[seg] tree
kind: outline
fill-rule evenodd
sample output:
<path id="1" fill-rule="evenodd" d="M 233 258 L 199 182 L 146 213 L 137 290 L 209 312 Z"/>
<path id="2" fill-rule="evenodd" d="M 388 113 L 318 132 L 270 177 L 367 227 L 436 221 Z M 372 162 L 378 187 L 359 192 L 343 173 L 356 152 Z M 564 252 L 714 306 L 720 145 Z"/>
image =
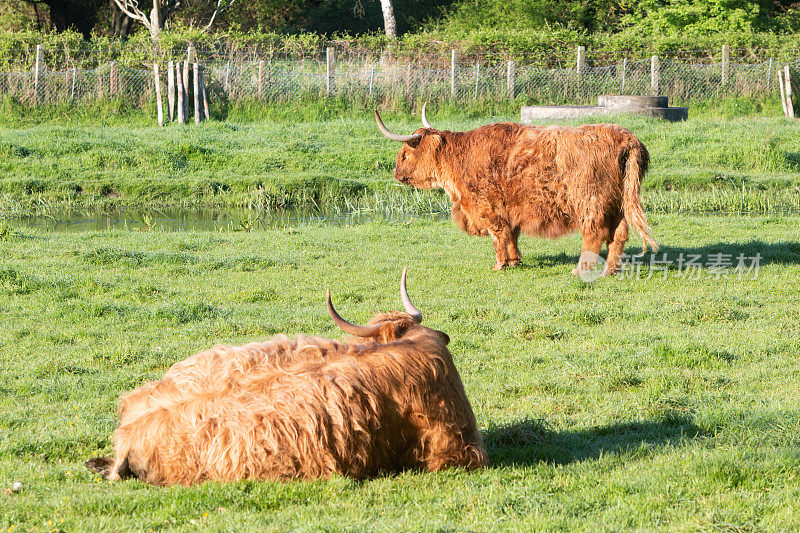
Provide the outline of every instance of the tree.
<path id="1" fill-rule="evenodd" d="M 648 35 L 693 36 L 708 35 L 720 32 L 741 32 L 746 33 L 760 30 L 764 20 L 758 3 L 747 0 L 666 0 L 642 0 L 638 5 L 635 12 L 622 18 L 623 24 L 629 24 L 632 30 L 643 32 Z"/>
<path id="2" fill-rule="evenodd" d="M 165 23 L 172 14 L 181 4 L 180 0 L 153 0 L 149 15 L 145 14 L 143 10 L 144 8 L 140 8 L 138 0 L 112 0 L 118 9 L 125 15 L 133 20 L 142 24 L 146 27 L 154 41 L 158 40 Z"/>
<path id="3" fill-rule="evenodd" d="M 89 39 L 96 23 L 101 4 L 101 0 L 26 0 L 26 2 L 34 7 L 38 11 L 38 5 L 46 5 L 49 9 L 49 18 L 51 23 L 57 32 L 61 32 L 73 29 L 81 33 L 85 39 Z"/>
<path id="4" fill-rule="evenodd" d="M 218 14 L 222 13 L 235 3 L 236 0 L 216 0 L 215 8 L 208 22 L 203 29 L 204 32 L 210 28 Z"/>
<path id="5" fill-rule="evenodd" d="M 381 0 L 381 5 L 383 14 L 385 34 L 389 39 L 394 40 L 397 38 L 396 23 L 393 6 L 391 0 Z"/>
<path id="6" fill-rule="evenodd" d="M 115 13 L 114 17 L 115 33 L 124 38 L 128 31 L 123 16 L 140 23 L 146 27 L 152 39 L 156 42 L 167 21 L 182 5 L 181 0 L 153 0 L 149 15 L 145 13 L 146 8 L 140 6 L 138 0 L 111 0 L 113 5 L 119 10 L 120 14 Z M 237 0 L 211 0 L 214 8 L 209 21 L 202 30 L 208 30 L 218 14 L 228 9 Z M 116 31 L 119 24 L 120 32 Z"/>
<path id="7" fill-rule="evenodd" d="M 114 37 L 124 40 L 126 39 L 130 30 L 133 20 L 118 8 L 116 3 L 114 0 L 110 0 L 110 6 L 112 14 L 111 19 L 112 32 Z"/>

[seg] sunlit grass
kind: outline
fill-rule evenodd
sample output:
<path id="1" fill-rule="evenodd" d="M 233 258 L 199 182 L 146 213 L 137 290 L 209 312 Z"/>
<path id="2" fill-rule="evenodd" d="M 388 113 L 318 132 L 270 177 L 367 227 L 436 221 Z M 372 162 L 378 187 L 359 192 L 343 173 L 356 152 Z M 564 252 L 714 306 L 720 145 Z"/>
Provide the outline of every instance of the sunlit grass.
<path id="1" fill-rule="evenodd" d="M 106 529 L 211 528 L 225 530 L 298 529 L 423 530 L 554 529 L 793 530 L 800 527 L 800 403 L 797 355 L 800 351 L 800 297 L 795 285 L 800 274 L 797 216 L 709 217 L 652 214 L 654 234 L 673 262 L 681 254 L 762 256 L 757 277 L 682 279 L 676 268 L 637 279 L 604 279 L 586 284 L 570 275 L 580 248 L 578 235 L 555 241 L 522 239 L 523 267 L 495 274 L 490 241 L 461 234 L 449 221 L 411 217 L 400 224 L 377 221 L 343 226 L 299 225 L 247 231 L 179 232 L 118 230 L 60 234 L 33 232 L 7 220 L 0 229 L 0 391 L 0 491 L 20 480 L 22 491 L 0 493 L 0 528 L 6 529 Z M 170 364 L 214 343 L 245 343 L 280 333 L 342 337 L 324 311 L 324 291 L 330 287 L 345 318 L 363 323 L 375 312 L 399 308 L 398 276 L 407 264 L 411 294 L 429 326 L 449 333 L 450 345 L 490 451 L 493 467 L 480 472 L 408 473 L 359 482 L 339 478 L 311 483 L 209 483 L 193 488 L 154 488 L 132 481 L 112 485 L 99 480 L 81 465 L 87 457 L 110 451 L 117 396 L 145 380 L 159 378 Z M 635 237 L 629 251 L 639 250 Z"/>
<path id="2" fill-rule="evenodd" d="M 421 212 L 448 207 L 443 192 L 423 194 L 398 187 L 391 177 L 398 146 L 379 135 L 372 118 L 365 110 L 363 115 L 315 121 L 212 122 L 205 124 L 159 128 L 138 123 L 29 125 L 21 128 L 0 127 L 0 217 L 7 218 L 57 213 L 66 209 L 93 209 L 112 210 L 121 207 L 239 207 L 260 211 L 287 208 L 311 208 L 321 210 L 366 210 L 392 214 Z M 800 200 L 800 124 L 777 118 L 695 118 L 676 124 L 638 117 L 621 117 L 621 121 L 646 143 L 652 158 L 651 170 L 644 182 L 644 202 L 647 209 L 664 212 L 739 212 L 796 211 Z M 431 109 L 430 120 L 442 129 L 465 130 L 490 122 L 519 119 L 513 114 L 488 114 L 477 118 Z M 420 126 L 418 115 L 387 113 L 386 121 L 397 131 L 412 131 Z"/>

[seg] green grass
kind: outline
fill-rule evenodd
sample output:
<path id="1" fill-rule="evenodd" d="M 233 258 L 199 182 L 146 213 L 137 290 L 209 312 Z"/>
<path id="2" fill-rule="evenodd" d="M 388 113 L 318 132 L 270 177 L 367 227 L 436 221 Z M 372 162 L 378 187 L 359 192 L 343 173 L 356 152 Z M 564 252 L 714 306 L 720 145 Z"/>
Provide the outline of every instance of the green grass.
<path id="1" fill-rule="evenodd" d="M 348 226 L 303 225 L 245 232 L 112 231 L 57 234 L 18 229 L 12 220 L 0 227 L 0 391 L 0 490 L 21 481 L 20 493 L 0 493 L 1 530 L 139 530 L 167 528 L 232 530 L 339 529 L 378 530 L 663 529 L 717 531 L 800 529 L 800 368 L 800 297 L 796 285 L 800 270 L 797 216 L 720 217 L 651 215 L 655 233 L 669 257 L 720 252 L 763 256 L 757 279 L 684 280 L 674 271 L 647 279 L 603 279 L 587 285 L 570 275 L 580 246 L 577 234 L 557 241 L 522 239 L 524 267 L 495 274 L 490 240 L 468 237 L 447 221 L 412 219 L 403 224 L 377 222 Z M 193 488 L 155 488 L 133 481 L 111 484 L 99 480 L 81 465 L 90 456 L 109 453 L 117 395 L 149 379 L 157 379 L 173 363 L 217 342 L 240 343 L 265 339 L 278 332 L 342 336 L 327 316 L 322 299 L 329 286 L 344 317 L 364 322 L 375 312 L 399 308 L 398 278 L 403 265 L 409 265 L 409 289 L 427 324 L 450 334 L 450 346 L 490 450 L 492 466 L 480 472 L 407 473 L 358 482 L 340 478 L 320 482 L 204 484 Z M 216 126 L 185 133 L 200 136 L 223 129 Z M 368 143 L 377 155 L 385 148 L 376 138 Z M 244 129 L 248 139 L 262 131 L 255 125 Z M 765 127 L 789 128 L 775 121 Z"/>
<path id="2" fill-rule="evenodd" d="M 36 214 L 52 214 L 65 209 L 111 209 L 121 207 L 242 207 L 262 210 L 288 207 L 310 207 L 339 209 L 388 207 L 397 212 L 420 212 L 419 202 L 447 204 L 441 191 L 423 196 L 397 186 L 391 174 L 398 145 L 380 136 L 368 109 L 343 111 L 340 119 L 329 118 L 344 108 L 334 100 L 327 107 L 307 108 L 308 113 L 319 113 L 319 120 L 301 113 L 296 120 L 278 110 L 266 120 L 253 122 L 245 110 L 240 120 L 158 128 L 139 121 L 96 123 L 79 118 L 74 125 L 62 117 L 53 123 L 0 126 L 0 217 L 10 218 Z M 646 143 L 652 156 L 652 168 L 645 181 L 644 201 L 648 209 L 667 212 L 736 211 L 797 211 L 800 207 L 800 123 L 778 118 L 728 118 L 706 115 L 675 124 L 638 117 L 624 117 L 620 120 Z M 486 123 L 519 118 L 499 108 L 460 112 L 432 110 L 431 121 L 442 129 L 467 130 Z M 386 120 L 396 131 L 411 131 L 420 125 L 417 113 L 387 113 Z"/>

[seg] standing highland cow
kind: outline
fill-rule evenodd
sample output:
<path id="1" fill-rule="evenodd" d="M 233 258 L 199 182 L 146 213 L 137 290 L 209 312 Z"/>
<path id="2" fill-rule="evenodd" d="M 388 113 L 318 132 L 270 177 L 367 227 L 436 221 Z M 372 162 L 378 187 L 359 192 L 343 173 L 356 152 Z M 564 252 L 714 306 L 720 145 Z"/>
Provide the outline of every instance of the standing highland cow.
<path id="1" fill-rule="evenodd" d="M 644 241 L 644 249 L 658 250 L 640 203 L 640 182 L 648 167 L 649 155 L 644 145 L 630 132 L 616 125 L 604 124 L 573 127 L 543 127 L 506 123 L 491 124 L 466 132 L 439 131 L 428 123 L 423 105 L 422 117 L 424 126 L 411 135 L 398 135 L 388 130 L 375 110 L 375 115 L 380 131 L 390 139 L 404 143 L 397 156 L 393 177 L 404 184 L 420 188 L 444 188 L 453 204 L 452 220 L 470 235 L 491 236 L 496 254 L 495 270 L 522 263 L 517 244 L 520 233 L 553 238 L 578 230 L 582 239 L 582 259 L 573 273 L 577 274 L 592 269 L 604 242 L 608 245 L 607 274 L 615 274 L 628 234 L 628 222 L 635 227 Z"/>
<path id="2" fill-rule="evenodd" d="M 114 435 L 115 458 L 101 457 L 90 459 L 86 466 L 110 480 L 132 477 L 157 485 L 192 484 L 208 480 L 231 481 L 245 479 L 312 479 L 338 474 L 361 478 L 382 472 L 421 467 L 430 471 L 455 466 L 471 469 L 487 465 L 488 458 L 470 405 L 448 349 L 448 335 L 419 325 L 423 317 L 407 296 L 404 271 L 401 280 L 401 295 L 406 311 L 378 314 L 368 326 L 356 326 L 342 319 L 334 309 L 328 292 L 327 308 L 336 325 L 357 338 L 347 343 L 318 338 L 278 336 L 267 342 L 235 347 L 218 345 L 172 366 L 161 381 L 146 384 L 122 397 L 119 410 L 120 424 Z"/>

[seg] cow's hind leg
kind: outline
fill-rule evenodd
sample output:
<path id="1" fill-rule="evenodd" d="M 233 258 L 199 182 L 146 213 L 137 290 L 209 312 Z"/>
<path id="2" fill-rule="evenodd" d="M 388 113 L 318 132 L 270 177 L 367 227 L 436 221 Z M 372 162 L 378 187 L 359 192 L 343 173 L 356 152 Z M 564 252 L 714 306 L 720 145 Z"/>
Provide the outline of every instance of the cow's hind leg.
<path id="1" fill-rule="evenodd" d="M 602 247 L 604 239 L 595 235 L 583 235 L 581 253 L 578 264 L 575 269 L 573 269 L 572 274 L 576 275 L 593 270 L 594 269 Z"/>
<path id="2" fill-rule="evenodd" d="M 581 225 L 582 244 L 581 253 L 578 264 L 572 272 L 575 276 L 583 273 L 592 271 L 595 267 L 603 244 L 609 241 L 611 232 L 600 210 L 596 210 L 597 215 L 585 218 Z"/>
<path id="3" fill-rule="evenodd" d="M 628 238 L 628 225 L 626 219 L 622 218 L 617 221 L 616 226 L 612 228 L 613 233 L 612 239 L 608 244 L 608 254 L 605 275 L 613 275 L 617 273 L 624 246 Z"/>

